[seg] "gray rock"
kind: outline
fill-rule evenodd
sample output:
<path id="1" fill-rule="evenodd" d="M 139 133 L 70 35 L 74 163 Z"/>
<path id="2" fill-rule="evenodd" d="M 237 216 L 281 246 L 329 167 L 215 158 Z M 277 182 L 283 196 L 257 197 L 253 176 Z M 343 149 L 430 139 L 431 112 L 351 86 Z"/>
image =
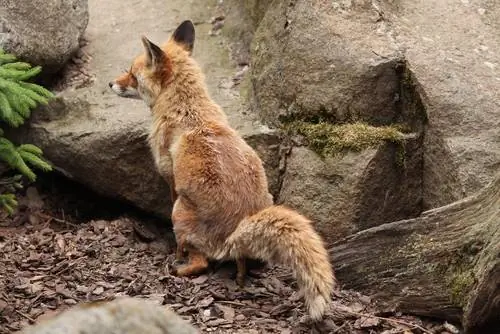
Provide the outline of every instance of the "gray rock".
<path id="1" fill-rule="evenodd" d="M 197 334 L 201 332 L 179 315 L 169 308 L 161 306 L 151 300 L 139 298 L 125 297 L 119 297 L 111 301 L 81 303 L 63 311 L 50 318 L 33 325 L 22 328 L 21 334 L 57 334 L 98 333 L 107 334 L 116 333 L 137 334 L 141 333 L 162 334 Z"/>
<path id="2" fill-rule="evenodd" d="M 422 152 L 419 139 L 412 139 L 404 143 L 405 153 L 404 166 L 398 162 L 398 148 L 391 144 L 384 144 L 374 149 L 369 149 L 359 153 L 350 152 L 343 156 L 322 158 L 305 147 L 294 147 L 288 157 L 279 200 L 298 210 L 314 221 L 315 226 L 327 242 L 331 243 L 358 231 L 403 218 L 416 216 L 421 212 L 422 198 L 422 182 L 419 176 L 421 172 Z"/>
<path id="3" fill-rule="evenodd" d="M 239 64 L 250 64 L 250 47 L 255 31 L 258 27 L 261 20 L 264 16 L 271 1 L 265 0 L 249 0 L 242 2 L 238 0 L 225 0 L 223 6 L 227 16 L 223 30 L 225 34 L 227 34 L 232 42 L 231 49 L 231 56 Z"/>
<path id="4" fill-rule="evenodd" d="M 404 53 L 411 71 L 418 82 L 423 98 L 423 104 L 429 119 L 424 145 L 424 209 L 438 207 L 472 194 L 488 184 L 500 167 L 500 42 L 498 37 L 500 33 L 500 3 L 492 1 L 482 1 L 472 2 L 446 0 L 433 3 L 403 0 L 392 4 L 385 2 L 383 10 L 392 27 L 396 42 Z M 486 9 L 485 15 L 481 15 L 480 7 Z"/>
<path id="5" fill-rule="evenodd" d="M 278 125 L 280 117 L 305 118 L 314 119 L 320 117 L 337 122 L 364 120 L 374 124 L 387 124 L 393 120 L 398 111 L 395 101 L 399 92 L 399 78 L 396 69 L 399 58 L 397 50 L 386 34 L 380 33 L 376 13 L 370 5 L 361 5 L 351 8 L 349 12 L 340 10 L 330 2 L 312 4 L 308 1 L 295 1 L 291 4 L 287 1 L 275 1 L 268 8 L 256 31 L 252 46 L 251 79 L 253 90 L 252 106 L 265 122 Z"/>
<path id="6" fill-rule="evenodd" d="M 0 7 L 0 46 L 9 52 L 13 53 L 23 60 L 43 67 L 45 73 L 53 73 L 61 69 L 64 65 L 79 48 L 79 41 L 87 26 L 89 19 L 88 5 L 87 0 L 2 0 Z"/>
<path id="7" fill-rule="evenodd" d="M 22 136 L 23 141 L 34 143 L 43 149 L 45 157 L 49 159 L 58 171 L 103 195 L 131 202 L 140 208 L 164 216 L 170 216 L 170 196 L 168 186 L 157 173 L 146 141 L 149 115 L 146 110 L 127 113 L 125 105 L 110 106 L 106 109 L 99 110 L 91 105 L 99 101 L 89 99 L 92 95 L 88 94 L 81 96 L 80 91 L 62 93 L 46 107 L 36 113 L 31 122 L 29 129 Z M 116 115 L 123 115 L 119 119 Z"/>

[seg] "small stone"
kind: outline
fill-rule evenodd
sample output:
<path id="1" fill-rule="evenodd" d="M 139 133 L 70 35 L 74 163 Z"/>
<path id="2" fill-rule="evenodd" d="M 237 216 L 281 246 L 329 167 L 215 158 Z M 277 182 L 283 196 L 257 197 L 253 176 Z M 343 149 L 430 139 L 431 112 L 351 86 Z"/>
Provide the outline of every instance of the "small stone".
<path id="1" fill-rule="evenodd" d="M 235 316 L 234 320 L 239 321 L 244 321 L 246 319 L 245 315 L 241 314 L 239 314 Z"/>
<path id="2" fill-rule="evenodd" d="M 459 330 L 453 325 L 447 322 L 446 321 L 443 325 L 444 328 L 449 332 L 453 334 L 458 334 L 459 332 Z"/>
<path id="3" fill-rule="evenodd" d="M 97 288 L 93 290 L 93 294 L 97 295 L 101 295 L 104 291 L 104 288 L 102 286 L 98 286 Z"/>

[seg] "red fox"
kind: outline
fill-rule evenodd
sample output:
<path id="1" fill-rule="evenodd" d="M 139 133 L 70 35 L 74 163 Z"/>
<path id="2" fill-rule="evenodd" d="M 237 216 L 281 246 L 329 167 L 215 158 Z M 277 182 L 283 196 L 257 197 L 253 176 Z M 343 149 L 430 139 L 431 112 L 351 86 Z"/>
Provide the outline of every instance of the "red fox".
<path id="1" fill-rule="evenodd" d="M 129 70 L 108 85 L 121 97 L 141 98 L 150 107 L 153 119 L 149 142 L 158 171 L 170 184 L 174 200 L 172 216 L 173 227 L 178 244 L 178 257 L 184 248 L 188 251 L 189 263 L 176 269 L 177 276 L 196 275 L 208 267 L 207 259 L 224 260 L 235 260 L 237 264 L 237 281 L 240 286 L 244 284 L 246 272 L 245 258 L 252 258 L 288 266 L 293 270 L 304 296 L 311 319 L 320 321 L 330 300 L 336 281 L 322 238 L 315 231 L 310 220 L 291 209 L 273 204 L 262 162 L 257 154 L 229 124 L 225 114 L 209 95 L 201 69 L 192 56 L 195 37 L 195 30 L 191 21 L 187 20 L 180 24 L 165 44 L 160 47 L 142 36 L 145 52 L 134 60 Z"/>

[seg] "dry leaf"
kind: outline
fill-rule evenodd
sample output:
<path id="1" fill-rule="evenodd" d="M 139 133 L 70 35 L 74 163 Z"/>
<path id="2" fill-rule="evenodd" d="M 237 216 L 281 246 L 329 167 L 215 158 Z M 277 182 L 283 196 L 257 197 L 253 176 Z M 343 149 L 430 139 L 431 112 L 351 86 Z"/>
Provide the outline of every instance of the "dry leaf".
<path id="1" fill-rule="evenodd" d="M 234 308 L 227 306 L 222 305 L 218 303 L 215 304 L 215 305 L 223 314 L 224 319 L 232 323 L 234 320 L 235 316 L 235 312 Z"/>

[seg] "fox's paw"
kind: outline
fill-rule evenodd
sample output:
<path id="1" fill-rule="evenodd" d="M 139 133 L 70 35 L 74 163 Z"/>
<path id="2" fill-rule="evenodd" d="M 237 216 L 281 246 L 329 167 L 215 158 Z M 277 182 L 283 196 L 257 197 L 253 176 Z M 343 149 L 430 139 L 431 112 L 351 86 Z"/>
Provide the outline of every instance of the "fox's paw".
<path id="1" fill-rule="evenodd" d="M 172 275 L 180 277 L 197 275 L 202 273 L 207 269 L 207 265 L 203 265 L 203 266 L 199 265 L 187 264 L 185 265 L 181 265 L 174 267 L 172 271 Z"/>
<path id="2" fill-rule="evenodd" d="M 185 274 L 185 270 L 183 270 L 183 267 L 186 267 L 186 265 L 176 265 L 178 266 L 174 266 L 171 270 L 171 275 L 179 277 L 186 276 Z"/>

